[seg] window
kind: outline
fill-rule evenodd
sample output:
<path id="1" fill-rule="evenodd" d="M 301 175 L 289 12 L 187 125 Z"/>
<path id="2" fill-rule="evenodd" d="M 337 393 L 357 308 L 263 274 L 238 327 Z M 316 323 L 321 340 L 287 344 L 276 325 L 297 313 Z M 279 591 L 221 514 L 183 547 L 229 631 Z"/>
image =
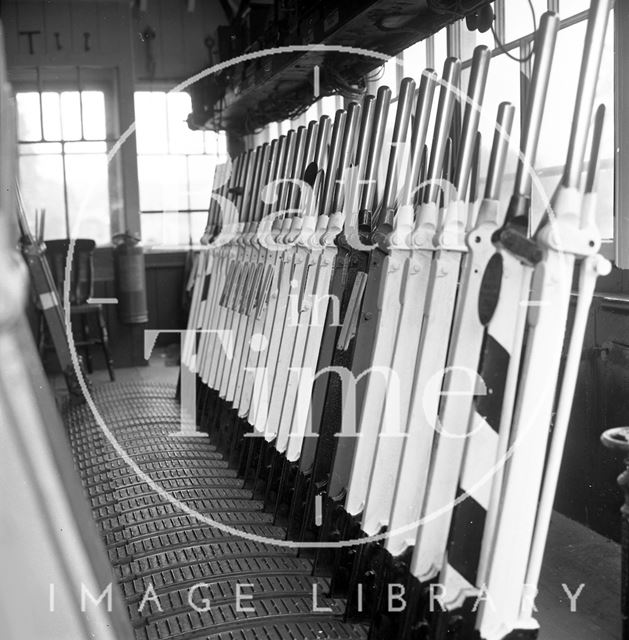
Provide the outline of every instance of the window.
<path id="1" fill-rule="evenodd" d="M 403 74 L 406 77 L 412 77 L 417 80 L 423 70 L 427 67 L 426 54 L 426 43 L 423 40 L 409 47 L 402 52 Z"/>
<path id="2" fill-rule="evenodd" d="M 104 92 L 94 90 L 70 91 L 17 91 L 16 96 L 18 118 L 19 176 L 29 221 L 33 227 L 36 210 L 45 210 L 44 239 L 75 237 L 93 238 L 97 244 L 110 243 L 110 198 L 107 156 L 108 143 Z"/>
<path id="3" fill-rule="evenodd" d="M 186 120 L 191 110 L 190 96 L 186 92 L 140 91 L 135 93 L 136 132 L 141 223 L 143 244 L 148 247 L 174 247 L 198 242 L 205 229 L 215 167 L 227 158 L 225 133 L 193 131 L 189 129 Z"/>
<path id="4" fill-rule="evenodd" d="M 447 29 L 442 29 L 427 40 L 428 64 L 432 64 L 436 70 L 441 70 L 444 62 L 449 53 L 447 47 L 448 42 L 447 35 Z"/>
<path id="5" fill-rule="evenodd" d="M 401 67 L 400 63 L 402 59 L 401 56 L 392 56 L 381 68 L 377 82 L 378 85 L 383 85 L 387 86 L 391 89 L 393 97 L 396 97 L 399 87 L 399 83 L 402 77 L 401 74 Z"/>
<path id="6" fill-rule="evenodd" d="M 535 18 L 535 24 L 538 25 L 540 16 L 547 10 L 547 0 L 532 0 L 534 15 L 528 0 L 512 0 L 504 5 L 504 33 L 499 36 L 501 41 L 511 42 L 533 33 L 534 29 L 534 22 L 533 18 Z M 573 4 L 574 0 L 564 1 L 560 4 Z M 498 22 L 497 31 L 501 30 Z"/>

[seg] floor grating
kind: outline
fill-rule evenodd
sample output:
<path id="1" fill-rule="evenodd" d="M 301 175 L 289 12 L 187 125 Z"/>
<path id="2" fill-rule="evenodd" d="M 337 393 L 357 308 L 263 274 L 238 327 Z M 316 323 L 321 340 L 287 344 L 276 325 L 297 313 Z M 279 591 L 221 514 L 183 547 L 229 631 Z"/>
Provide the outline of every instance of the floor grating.
<path id="1" fill-rule="evenodd" d="M 137 640 L 285 640 L 366 639 L 365 626 L 343 622 L 344 601 L 325 597 L 327 580 L 311 577 L 312 563 L 289 548 L 247 539 L 197 520 L 162 496 L 123 459 L 108 440 L 88 406 L 66 407 L 63 414 L 76 465 L 127 605 Z M 245 533 L 272 539 L 284 539 L 284 530 L 273 524 L 273 516 L 263 511 L 262 501 L 254 499 L 221 455 L 207 440 L 172 436 L 178 429 L 179 406 L 174 397 L 174 386 L 146 381 L 126 382 L 97 386 L 91 395 L 99 413 L 118 444 L 152 481 L 179 501 L 209 517 Z"/>

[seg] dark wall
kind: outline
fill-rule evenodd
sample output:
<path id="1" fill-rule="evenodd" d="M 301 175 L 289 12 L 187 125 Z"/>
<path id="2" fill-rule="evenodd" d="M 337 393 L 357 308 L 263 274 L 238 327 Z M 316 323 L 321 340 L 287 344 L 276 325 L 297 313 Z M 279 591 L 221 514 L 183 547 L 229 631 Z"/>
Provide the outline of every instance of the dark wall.
<path id="1" fill-rule="evenodd" d="M 620 540 L 619 509 L 622 503 L 621 492 L 616 483 L 616 478 L 623 468 L 622 457 L 602 447 L 600 436 L 604 430 L 612 427 L 629 425 L 629 272 L 614 269 L 610 275 L 599 280 L 586 334 L 580 369 L 555 505 L 559 511 L 604 535 Z"/>

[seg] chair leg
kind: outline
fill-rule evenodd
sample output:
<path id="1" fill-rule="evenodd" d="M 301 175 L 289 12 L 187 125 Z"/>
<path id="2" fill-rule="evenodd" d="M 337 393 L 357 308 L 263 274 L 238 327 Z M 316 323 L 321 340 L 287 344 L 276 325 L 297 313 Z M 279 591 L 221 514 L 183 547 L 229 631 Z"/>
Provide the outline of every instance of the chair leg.
<path id="1" fill-rule="evenodd" d="M 93 365 L 89 347 L 90 336 L 89 319 L 86 314 L 81 314 L 81 320 L 82 338 L 85 343 L 84 349 L 85 359 L 87 370 L 89 374 L 93 374 Z"/>
<path id="2" fill-rule="evenodd" d="M 98 321 L 102 346 L 110 379 L 111 381 L 115 381 L 115 374 L 113 364 L 113 360 L 109 349 L 108 336 L 108 331 L 102 308 L 98 312 Z"/>

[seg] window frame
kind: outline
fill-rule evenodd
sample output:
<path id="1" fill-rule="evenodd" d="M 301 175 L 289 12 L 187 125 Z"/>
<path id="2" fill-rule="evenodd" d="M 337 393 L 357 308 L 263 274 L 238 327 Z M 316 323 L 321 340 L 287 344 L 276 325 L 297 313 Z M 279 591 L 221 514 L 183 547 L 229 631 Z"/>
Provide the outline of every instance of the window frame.
<path id="1" fill-rule="evenodd" d="M 65 239 L 73 237 L 68 192 L 68 182 L 66 160 L 67 156 L 94 155 L 107 154 L 119 137 L 119 129 L 117 105 L 117 80 L 116 69 L 84 67 L 77 65 L 70 68 L 41 66 L 25 67 L 11 71 L 11 82 L 14 95 L 21 93 L 38 93 L 39 99 L 41 136 L 39 140 L 21 140 L 16 125 L 16 141 L 19 173 L 19 158 L 27 156 L 53 156 L 61 158 L 63 182 L 64 229 Z M 79 100 L 81 115 L 81 138 L 72 140 L 67 139 L 47 140 L 44 136 L 42 100 L 42 93 L 78 92 L 79 96 L 84 91 L 95 91 L 102 92 L 104 97 L 105 123 L 105 137 L 97 140 L 85 138 L 83 128 L 83 100 Z M 99 246 L 110 246 L 114 225 L 114 203 L 119 201 L 124 216 L 124 206 L 122 202 L 122 182 L 119 159 L 109 162 L 107 168 L 107 187 L 109 195 L 109 242 L 96 244 Z M 67 152 L 66 145 L 85 142 L 105 143 L 105 151 L 82 154 Z M 38 144 L 58 144 L 61 148 L 60 153 L 21 153 L 23 146 Z M 18 117 L 16 104 L 16 118 Z"/>
<path id="2" fill-rule="evenodd" d="M 207 153 L 208 145 L 207 140 L 203 140 L 203 152 L 171 152 L 169 134 L 167 130 L 166 135 L 167 151 L 163 153 L 154 152 L 150 153 L 142 152 L 136 147 L 136 155 L 138 186 L 140 229 L 142 229 L 142 221 L 144 215 L 154 216 L 174 213 L 186 217 L 189 241 L 187 243 L 179 242 L 171 244 L 165 242 L 152 244 L 148 244 L 148 238 L 142 233 L 143 240 L 146 250 L 154 252 L 165 251 L 167 252 L 189 247 L 191 241 L 193 247 L 199 243 L 199 238 L 194 238 L 192 233 L 193 225 L 193 215 L 198 214 L 207 214 L 209 201 L 201 208 L 191 207 L 190 196 L 190 157 L 207 157 L 214 158 L 216 166 L 228 158 L 227 143 L 226 139 L 222 142 L 223 151 L 219 145 L 213 153 Z M 141 194 L 142 189 L 139 160 L 142 157 L 164 157 L 164 156 L 184 158 L 185 162 L 185 169 L 188 207 L 174 210 L 166 209 L 142 209 Z M 136 93 L 155 93 L 164 94 L 165 98 L 166 118 L 168 122 L 168 95 L 174 93 L 171 88 L 158 83 L 150 85 L 138 84 L 134 89 L 133 96 L 134 112 Z M 217 132 L 216 135 L 225 137 L 225 132 Z M 207 132 L 198 132 L 203 135 Z M 180 91 L 188 95 L 186 91 Z"/>

